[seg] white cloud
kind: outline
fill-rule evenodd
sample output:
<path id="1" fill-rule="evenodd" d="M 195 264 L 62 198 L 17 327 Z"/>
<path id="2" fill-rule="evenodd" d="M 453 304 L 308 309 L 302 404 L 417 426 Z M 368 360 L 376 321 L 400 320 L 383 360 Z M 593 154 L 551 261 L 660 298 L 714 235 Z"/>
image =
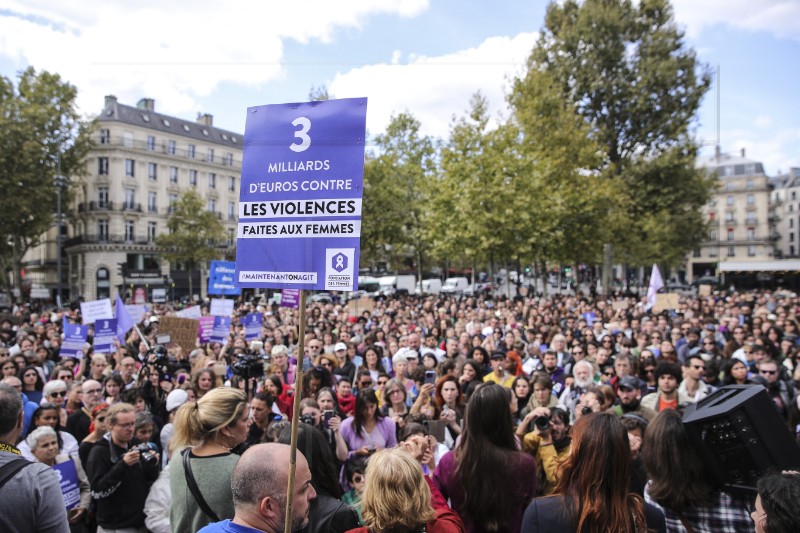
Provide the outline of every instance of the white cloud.
<path id="1" fill-rule="evenodd" d="M 509 79 L 520 73 L 537 37 L 536 33 L 523 33 L 513 37 L 495 37 L 487 39 L 477 47 L 438 57 L 411 55 L 405 64 L 388 63 L 365 66 L 337 75 L 329 86 L 330 92 L 338 98 L 365 96 L 369 98 L 368 127 L 371 134 L 383 132 L 393 114 L 409 111 L 421 122 L 422 133 L 447 139 L 452 116 L 462 116 L 468 108 L 469 99 L 478 89 L 488 99 L 492 116 L 506 108 L 504 97 Z M 392 61 L 400 57 L 399 51 L 394 53 Z"/>
<path id="2" fill-rule="evenodd" d="M 282 77 L 283 46 L 286 39 L 306 44 L 311 41 L 330 42 L 341 28 L 360 28 L 368 17 L 379 13 L 412 18 L 427 9 L 429 0 L 350 0 L 335 2 L 308 0 L 302 3 L 302 16 L 298 16 L 298 3 L 233 0 L 222 3 L 209 0 L 160 2 L 145 0 L 137 2 L 91 0 L 79 3 L 48 0 L 6 0 L 0 20 L 0 54 L 18 63 L 56 72 L 80 88 L 79 104 L 85 112 L 98 111 L 104 94 L 114 93 L 124 101 L 134 101 L 143 95 L 158 97 L 159 110 L 172 115 L 198 110 L 197 99 L 208 95 L 224 81 L 256 86 Z"/>
<path id="3" fill-rule="evenodd" d="M 689 36 L 696 37 L 706 28 L 719 24 L 723 24 L 752 31 L 764 31 L 778 38 L 785 38 L 800 40 L 800 2 L 795 0 L 673 0 L 677 22 L 685 25 Z"/>
<path id="4" fill-rule="evenodd" d="M 760 128 L 767 128 L 773 125 L 774 121 L 771 116 L 765 115 L 760 115 L 755 118 L 754 123 L 755 127 Z"/>

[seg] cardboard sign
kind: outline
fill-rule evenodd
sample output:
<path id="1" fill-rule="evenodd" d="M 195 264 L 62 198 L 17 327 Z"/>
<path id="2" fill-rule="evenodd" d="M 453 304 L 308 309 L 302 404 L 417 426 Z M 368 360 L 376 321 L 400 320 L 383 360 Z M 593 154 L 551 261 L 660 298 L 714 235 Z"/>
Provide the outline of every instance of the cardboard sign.
<path id="1" fill-rule="evenodd" d="M 711 296 L 712 292 L 712 286 L 707 284 L 703 284 L 698 286 L 698 296 L 701 297 L 706 297 Z"/>
<path id="2" fill-rule="evenodd" d="M 675 309 L 679 308 L 680 295 L 676 293 L 660 293 L 656 295 L 656 302 L 653 308 L 653 312 L 658 313 L 664 310 Z"/>
<path id="3" fill-rule="evenodd" d="M 196 348 L 198 336 L 198 320 L 194 319 L 167 316 L 160 318 L 159 333 L 171 335 L 172 342 L 180 346 L 187 355 Z"/>
<path id="4" fill-rule="evenodd" d="M 368 297 L 363 297 L 357 299 L 351 300 L 347 303 L 346 307 L 350 315 L 359 316 L 364 312 L 367 311 L 371 313 L 374 310 L 375 302 L 372 298 Z"/>
<path id="5" fill-rule="evenodd" d="M 615 310 L 626 310 L 629 308 L 629 304 L 627 301 L 623 300 L 616 300 L 612 302 L 612 309 Z"/>

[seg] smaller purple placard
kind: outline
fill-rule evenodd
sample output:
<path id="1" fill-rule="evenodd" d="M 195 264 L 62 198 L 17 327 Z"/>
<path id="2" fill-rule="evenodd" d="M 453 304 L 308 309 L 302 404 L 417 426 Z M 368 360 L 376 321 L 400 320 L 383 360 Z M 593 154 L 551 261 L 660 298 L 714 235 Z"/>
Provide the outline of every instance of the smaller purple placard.
<path id="1" fill-rule="evenodd" d="M 299 307 L 300 293 L 300 289 L 282 289 L 281 294 L 281 307 L 297 308 Z"/>

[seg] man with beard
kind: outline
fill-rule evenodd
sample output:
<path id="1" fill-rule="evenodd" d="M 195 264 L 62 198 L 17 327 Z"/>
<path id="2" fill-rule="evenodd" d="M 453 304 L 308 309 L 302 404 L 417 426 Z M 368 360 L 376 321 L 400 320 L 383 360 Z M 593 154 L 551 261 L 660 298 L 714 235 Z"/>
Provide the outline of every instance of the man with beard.
<path id="1" fill-rule="evenodd" d="M 582 360 L 575 363 L 573 370 L 574 381 L 571 385 L 567 386 L 559 398 L 558 406 L 568 412 L 574 421 L 575 407 L 581 397 L 594 383 L 593 379 L 594 369 L 592 364 L 586 360 Z"/>
<path id="2" fill-rule="evenodd" d="M 296 462 L 296 477 L 293 496 L 287 495 L 289 457 L 291 448 L 286 444 L 269 443 L 252 446 L 239 459 L 232 474 L 231 485 L 235 514 L 233 519 L 210 524 L 201 529 L 198 533 L 230 533 L 246 531 L 263 532 L 279 532 L 284 530 L 286 504 L 288 496 L 292 498 L 293 508 L 291 530 L 296 532 L 308 525 L 310 504 L 316 497 L 316 492 L 311 482 L 311 474 L 307 460 L 301 452 L 297 451 Z"/>
<path id="3" fill-rule="evenodd" d="M 551 494 L 558 479 L 559 467 L 560 463 L 569 455 L 571 440 L 569 436 L 569 425 L 570 415 L 558 407 L 551 409 L 541 407 L 534 410 L 532 414 L 537 418 L 542 417 L 534 424 L 535 429 L 524 436 L 523 441 L 523 450 L 535 457 L 539 472 L 539 479 L 537 495 L 547 495 Z M 545 420 L 549 424 L 544 424 Z"/>
<path id="4" fill-rule="evenodd" d="M 650 423 L 656 415 L 656 412 L 651 409 L 641 405 L 641 384 L 638 378 L 632 375 L 628 375 L 621 378 L 619 381 L 617 393 L 619 403 L 612 408 L 614 414 L 621 416 L 625 414 L 632 413 L 640 415 Z"/>
<path id="5" fill-rule="evenodd" d="M 647 395 L 640 401 L 643 406 L 655 411 L 659 412 L 665 409 L 676 409 L 680 406 L 686 405 L 691 402 L 691 398 L 678 393 L 678 384 L 681 379 L 681 367 L 675 363 L 661 361 L 656 367 L 654 374 L 657 384 L 657 391 Z"/>
<path id="6" fill-rule="evenodd" d="M 564 389 L 565 385 L 566 374 L 562 368 L 558 366 L 557 361 L 558 361 L 556 353 L 552 350 L 548 350 L 544 354 L 542 358 L 543 369 L 548 375 L 553 383 L 553 393 L 560 397 Z"/>

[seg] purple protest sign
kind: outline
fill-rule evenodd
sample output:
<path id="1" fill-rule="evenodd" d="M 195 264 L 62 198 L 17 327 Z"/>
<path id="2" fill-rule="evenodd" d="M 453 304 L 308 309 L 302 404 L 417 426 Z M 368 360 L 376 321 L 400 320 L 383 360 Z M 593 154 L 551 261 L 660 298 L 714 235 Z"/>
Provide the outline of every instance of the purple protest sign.
<path id="1" fill-rule="evenodd" d="M 345 99 L 248 107 L 243 146 L 242 174 L 237 232 L 237 247 L 235 283 L 237 287 L 257 288 L 321 290 L 355 290 L 357 285 L 362 215 L 363 178 L 367 98 Z"/>
<path id="2" fill-rule="evenodd" d="M 212 331 L 214 326 L 215 316 L 202 316 L 197 319 L 198 321 L 198 338 L 200 343 L 206 343 L 210 342 L 211 338 Z"/>
<path id="3" fill-rule="evenodd" d="M 251 313 L 244 316 L 242 322 L 245 327 L 245 340 L 249 341 L 251 340 L 255 340 L 261 337 L 261 333 L 263 321 L 263 313 Z"/>
<path id="4" fill-rule="evenodd" d="M 300 293 L 300 289 L 283 289 L 281 292 L 281 307 L 295 308 L 299 308 Z"/>
<path id="5" fill-rule="evenodd" d="M 227 341 L 230 331 L 231 321 L 231 317 L 215 316 L 213 326 L 210 337 L 210 342 L 215 342 L 224 343 Z"/>

